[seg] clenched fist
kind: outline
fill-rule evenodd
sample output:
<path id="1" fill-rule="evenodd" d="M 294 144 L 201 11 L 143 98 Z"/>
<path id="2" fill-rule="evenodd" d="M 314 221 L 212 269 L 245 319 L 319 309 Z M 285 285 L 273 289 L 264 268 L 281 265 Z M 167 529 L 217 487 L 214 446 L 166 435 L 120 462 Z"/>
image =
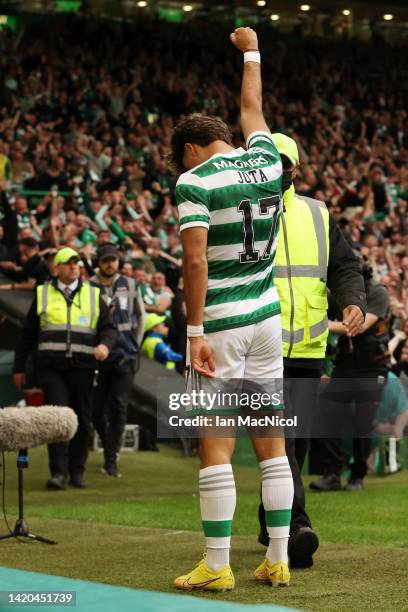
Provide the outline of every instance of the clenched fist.
<path id="1" fill-rule="evenodd" d="M 257 35 L 255 31 L 248 27 L 241 27 L 236 29 L 230 36 L 232 42 L 239 50 L 243 52 L 248 51 L 258 51 L 258 42 Z"/>

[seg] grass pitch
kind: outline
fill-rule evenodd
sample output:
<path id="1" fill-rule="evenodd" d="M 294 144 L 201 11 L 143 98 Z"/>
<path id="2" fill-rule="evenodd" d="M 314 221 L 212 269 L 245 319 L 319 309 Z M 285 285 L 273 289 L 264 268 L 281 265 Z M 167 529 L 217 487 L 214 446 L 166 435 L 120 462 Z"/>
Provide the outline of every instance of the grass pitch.
<path id="1" fill-rule="evenodd" d="M 204 542 L 200 529 L 199 499 L 197 493 L 198 459 L 182 459 L 178 452 L 162 447 L 160 453 L 126 453 L 121 456 L 122 480 L 112 479 L 100 474 L 101 454 L 90 454 L 87 473 L 88 489 L 47 492 L 43 486 L 48 475 L 46 453 L 43 448 L 30 451 L 30 467 L 26 474 L 26 514 L 31 530 L 57 540 L 58 546 L 50 547 L 38 543 L 0 542 L 0 563 L 5 566 L 138 588 L 173 592 L 172 582 L 175 576 L 189 570 L 200 558 Z M 256 542 L 259 495 L 259 473 L 252 467 L 236 466 L 234 470 L 238 492 L 231 563 L 237 580 L 236 589 L 230 593 L 215 595 L 201 593 L 196 596 L 248 603 L 273 603 L 310 611 L 375 611 L 408 610 L 408 471 L 384 478 L 369 478 L 364 493 L 307 493 L 307 505 L 322 544 L 315 556 L 315 567 L 304 571 L 293 571 L 291 588 L 278 590 L 254 583 L 252 573 L 266 550 Z M 6 498 L 10 524 L 14 524 L 16 508 L 16 482 L 15 455 L 7 454 L 7 477 Z"/>

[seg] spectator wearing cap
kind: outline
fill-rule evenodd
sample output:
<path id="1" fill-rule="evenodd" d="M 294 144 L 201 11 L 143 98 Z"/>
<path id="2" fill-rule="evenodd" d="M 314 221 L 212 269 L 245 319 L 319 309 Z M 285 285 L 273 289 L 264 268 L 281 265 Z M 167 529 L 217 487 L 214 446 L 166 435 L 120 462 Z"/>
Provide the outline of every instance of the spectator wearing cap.
<path id="1" fill-rule="evenodd" d="M 84 476 L 85 466 L 88 453 L 88 442 L 91 429 L 92 406 L 91 397 L 95 367 L 97 363 L 106 360 L 116 341 L 116 332 L 110 320 L 108 307 L 102 298 L 100 288 L 80 279 L 79 256 L 75 250 L 66 247 L 58 251 L 55 257 L 57 272 L 56 278 L 37 287 L 35 298 L 28 312 L 14 361 L 14 382 L 19 390 L 25 383 L 25 369 L 28 355 L 36 350 L 38 354 L 38 377 L 47 404 L 71 407 L 77 413 L 79 424 L 77 433 L 70 443 L 56 443 L 48 446 L 51 477 L 46 484 L 47 489 L 61 490 L 66 488 L 68 475 L 72 486 L 80 488 L 85 487 Z"/>
<path id="2" fill-rule="evenodd" d="M 140 291 L 134 279 L 119 273 L 120 260 L 117 248 L 109 243 L 100 247 L 97 252 L 98 270 L 91 280 L 100 287 L 103 299 L 110 311 L 111 320 L 117 332 L 117 340 L 107 360 L 99 366 L 98 381 L 94 396 L 93 421 L 102 441 L 104 452 L 104 461 L 103 470 L 108 476 L 120 477 L 117 460 L 126 423 L 128 403 L 134 377 L 139 365 L 139 352 L 144 332 L 145 309 Z"/>
<path id="3" fill-rule="evenodd" d="M 284 213 L 281 217 L 274 278 L 281 304 L 285 389 L 285 416 L 297 416 L 299 424 L 296 438 L 293 433 L 286 438 L 286 450 L 294 481 L 294 496 L 288 548 L 291 567 L 304 568 L 313 565 L 313 554 L 318 546 L 318 541 L 305 508 L 305 497 L 301 474 L 307 451 L 317 398 L 321 369 L 326 350 L 328 331 L 327 306 L 327 289 L 329 288 L 342 313 L 342 326 L 346 335 L 355 335 L 363 324 L 366 306 L 364 284 L 357 258 L 343 236 L 334 219 L 329 214 L 324 202 L 296 194 L 293 182 L 299 166 L 299 154 L 296 141 L 286 135 L 277 133 L 272 135 L 282 159 L 283 170 L 282 185 L 284 205 Z M 264 507 L 260 504 L 259 517 L 261 529 L 258 540 L 268 546 L 269 540 L 266 528 Z"/>
<path id="4" fill-rule="evenodd" d="M 168 327 L 164 324 L 167 317 L 152 313 L 151 313 L 146 316 L 145 329 L 146 334 L 142 346 L 142 351 L 149 359 L 157 361 L 165 365 L 169 369 L 174 369 L 176 363 L 183 361 L 183 355 L 172 350 L 168 344 L 164 341 L 168 334 Z"/>

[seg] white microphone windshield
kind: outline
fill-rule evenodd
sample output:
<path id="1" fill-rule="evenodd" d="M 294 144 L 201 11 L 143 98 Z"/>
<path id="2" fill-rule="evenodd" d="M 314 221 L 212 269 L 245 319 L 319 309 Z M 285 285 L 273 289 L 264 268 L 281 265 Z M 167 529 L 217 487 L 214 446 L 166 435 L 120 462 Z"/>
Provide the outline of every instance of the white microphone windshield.
<path id="1" fill-rule="evenodd" d="M 9 407 L 0 410 L 0 450 L 11 451 L 39 446 L 43 444 L 62 442 L 67 442 L 73 438 L 78 426 L 78 419 L 72 408 L 56 406 L 41 406 L 21 408 Z"/>

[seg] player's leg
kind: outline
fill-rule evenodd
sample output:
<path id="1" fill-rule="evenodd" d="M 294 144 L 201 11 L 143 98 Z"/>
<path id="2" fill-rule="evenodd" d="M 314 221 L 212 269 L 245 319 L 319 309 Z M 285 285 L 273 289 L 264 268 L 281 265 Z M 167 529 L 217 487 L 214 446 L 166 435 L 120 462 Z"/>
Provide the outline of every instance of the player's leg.
<path id="1" fill-rule="evenodd" d="M 256 578 L 277 585 L 289 584 L 288 558 L 287 549 L 293 500 L 293 479 L 286 453 L 283 431 L 275 430 L 270 432 L 270 437 L 265 437 L 266 432 L 261 435 L 255 433 L 252 437 L 252 441 L 262 474 L 262 500 L 265 510 L 266 523 L 269 539 L 269 544 L 266 554 L 266 559 L 257 569 L 255 573 Z M 267 391 L 273 390 L 281 390 L 283 383 L 283 367 L 280 317 L 272 317 L 256 325 L 256 332 L 250 350 L 247 355 L 245 373 L 245 379 L 258 384 Z M 272 385 L 269 390 L 268 379 Z M 278 381 L 275 386 L 272 379 Z M 279 410 L 274 414 L 281 415 Z"/>
<path id="2" fill-rule="evenodd" d="M 278 438 L 253 438 L 252 441 L 262 473 L 262 500 L 265 511 L 266 526 L 269 538 L 269 543 L 266 553 L 266 561 L 255 571 L 257 579 L 280 584 L 289 584 L 288 559 L 287 551 L 288 545 L 292 504 L 293 500 L 293 480 L 291 471 L 285 451 L 285 444 L 283 436 Z M 275 569 L 276 576 L 271 575 Z"/>
<path id="3" fill-rule="evenodd" d="M 231 460 L 235 445 L 235 433 L 233 429 L 223 437 L 218 437 L 215 428 L 212 433 L 209 427 L 199 440 L 200 468 L 199 483 L 202 524 L 206 542 L 205 559 L 191 572 L 176 579 L 175 586 L 184 589 L 227 590 L 233 589 L 235 582 L 229 564 L 232 524 L 236 502 L 236 492 Z M 208 393 L 214 393 L 219 387 L 218 381 L 228 381 L 232 378 L 242 378 L 245 366 L 244 357 L 248 344 L 244 339 L 249 335 L 238 330 L 228 330 L 228 332 L 218 332 L 208 335 L 207 339 L 214 353 L 217 380 L 213 381 L 201 378 L 201 389 Z M 215 406 L 213 412 L 222 415 L 223 406 Z"/>
<path id="4" fill-rule="evenodd" d="M 176 587 L 186 590 L 199 589 L 219 591 L 231 590 L 236 585 L 230 566 L 230 552 L 232 524 L 236 503 L 236 494 L 235 483 L 231 463 L 231 459 L 235 444 L 235 438 L 224 438 L 208 437 L 200 439 L 199 444 L 200 459 L 201 459 L 199 478 L 200 506 L 203 529 L 206 543 L 204 559 L 190 572 L 177 578 L 175 582 Z"/>
<path id="5" fill-rule="evenodd" d="M 210 437 L 200 439 L 199 449 L 201 462 L 201 467 L 199 477 L 200 505 L 203 529 L 206 541 L 206 563 L 212 570 L 217 570 L 229 565 L 232 524 L 236 503 L 236 488 L 232 469 L 231 460 L 235 445 L 235 438 L 215 438 Z"/>

